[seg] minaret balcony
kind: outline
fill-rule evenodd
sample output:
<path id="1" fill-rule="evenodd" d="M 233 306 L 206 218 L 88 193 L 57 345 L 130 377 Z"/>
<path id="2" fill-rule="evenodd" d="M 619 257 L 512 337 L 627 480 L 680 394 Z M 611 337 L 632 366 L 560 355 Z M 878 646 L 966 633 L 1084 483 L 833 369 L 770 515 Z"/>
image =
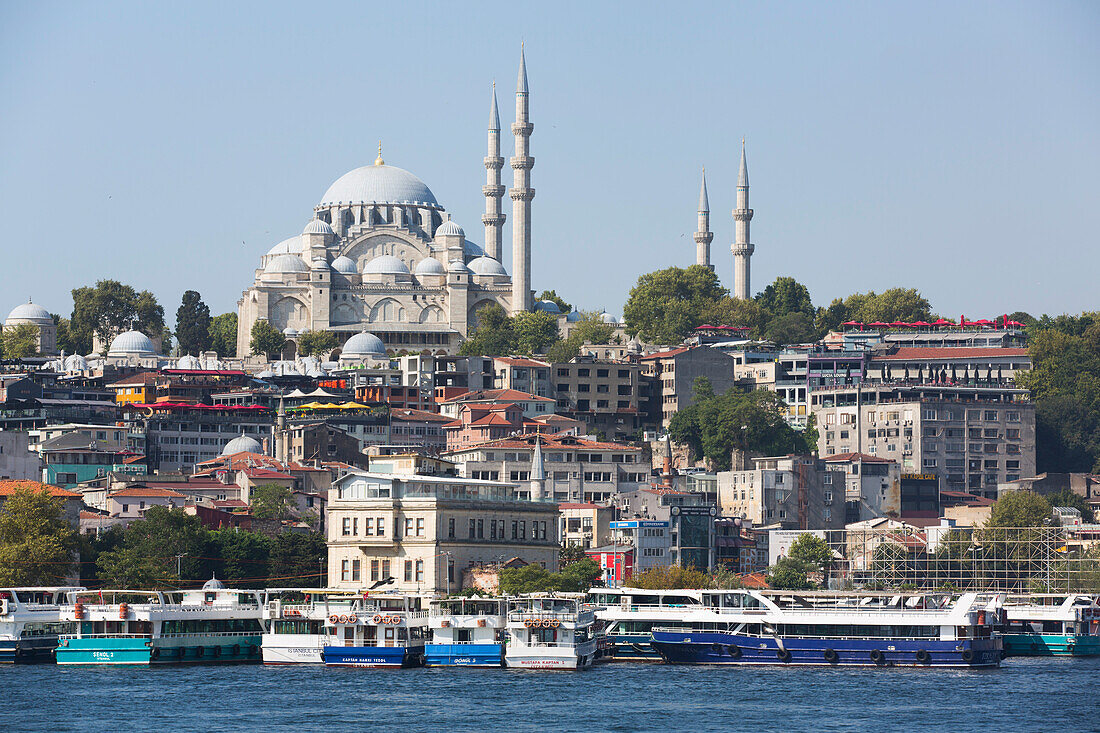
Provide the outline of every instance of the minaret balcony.
<path id="1" fill-rule="evenodd" d="M 503 225 L 506 219 L 505 214 L 496 214 L 494 215 L 486 214 L 482 216 L 482 223 L 487 226 L 492 225 L 498 226 Z"/>
<path id="2" fill-rule="evenodd" d="M 502 185 L 485 185 L 482 189 L 483 195 L 486 197 L 498 198 L 504 195 L 505 191 L 505 187 Z"/>
<path id="3" fill-rule="evenodd" d="M 518 170 L 523 169 L 529 169 L 533 168 L 534 162 L 534 156 L 515 156 L 510 159 L 511 168 Z"/>
<path id="4" fill-rule="evenodd" d="M 524 123 L 516 122 L 511 125 L 511 132 L 515 135 L 530 135 L 533 131 L 534 124 L 529 122 Z"/>
<path id="5" fill-rule="evenodd" d="M 535 190 L 531 188 L 522 189 L 518 188 L 514 188 L 509 191 L 511 199 L 516 201 L 525 200 L 529 201 L 533 199 L 535 195 Z"/>
<path id="6" fill-rule="evenodd" d="M 753 209 L 736 209 L 732 211 L 733 217 L 736 221 L 748 221 L 752 219 L 754 213 Z"/>
<path id="7" fill-rule="evenodd" d="M 731 251 L 735 256 L 744 255 L 752 255 L 755 249 L 755 245 L 750 243 L 744 244 L 736 244 L 731 246 Z"/>
<path id="8" fill-rule="evenodd" d="M 484 164 L 487 169 L 498 170 L 502 168 L 504 163 L 504 158 L 500 156 L 488 156 L 484 158 Z"/>

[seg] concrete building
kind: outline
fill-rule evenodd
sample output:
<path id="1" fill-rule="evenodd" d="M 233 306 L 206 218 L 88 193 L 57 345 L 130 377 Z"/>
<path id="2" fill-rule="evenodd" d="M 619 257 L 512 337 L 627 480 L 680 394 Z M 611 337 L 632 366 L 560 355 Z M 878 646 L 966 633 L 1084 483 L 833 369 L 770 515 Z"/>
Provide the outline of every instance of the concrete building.
<path id="1" fill-rule="evenodd" d="M 586 550 L 608 544 L 612 537 L 610 525 L 615 516 L 615 508 L 607 504 L 598 504 L 589 502 L 573 503 L 559 503 L 560 521 L 559 535 L 563 546 L 576 546 Z"/>
<path id="2" fill-rule="evenodd" d="M 359 589 L 393 578 L 386 588 L 402 592 L 443 593 L 459 589 L 465 568 L 517 558 L 556 571 L 558 566 L 558 511 L 555 503 L 516 500 L 513 484 L 450 477 L 353 472 L 335 481 L 328 508 L 328 578 L 331 587 Z"/>
<path id="3" fill-rule="evenodd" d="M 616 499 L 621 519 L 611 524 L 616 544 L 634 546 L 635 572 L 643 572 L 652 567 L 672 565 L 712 570 L 717 562 L 715 521 L 718 511 L 705 494 L 677 490 L 669 488 L 649 486 L 619 495 Z"/>
<path id="4" fill-rule="evenodd" d="M 551 365 L 556 399 L 556 412 L 584 422 L 588 432 L 615 441 L 636 439 L 643 426 L 645 417 L 643 401 L 644 392 L 641 366 L 633 363 L 601 361 L 589 358 L 578 357 L 567 363 L 555 363 Z"/>
<path id="5" fill-rule="evenodd" d="M 502 389 L 474 390 L 444 400 L 439 403 L 440 413 L 453 419 L 458 418 L 464 406 L 517 405 L 520 409 L 523 417 L 531 419 L 554 413 L 555 400 L 548 396 L 541 396 L 510 388 Z"/>
<path id="6" fill-rule="evenodd" d="M 144 457 L 125 447 L 118 447 L 108 443 L 102 443 L 82 432 L 73 432 L 52 438 L 41 443 L 38 450 L 42 458 L 42 478 L 46 483 L 72 489 L 78 484 L 99 477 L 103 477 L 112 471 L 140 475 L 146 473 L 147 467 L 142 461 Z"/>
<path id="7" fill-rule="evenodd" d="M 263 443 L 271 440 L 274 416 L 270 410 L 245 407 L 223 407 L 213 408 L 199 405 L 189 406 L 166 404 L 137 408 L 127 405 L 122 406 L 124 416 L 134 426 L 144 426 L 146 439 L 146 461 L 151 471 L 179 471 L 219 457 L 231 442 L 243 436 L 254 443 L 253 452 L 263 453 Z"/>
<path id="8" fill-rule="evenodd" d="M 882 516 L 900 517 L 902 513 L 902 483 L 899 463 L 888 459 L 859 453 L 844 453 L 824 457 L 824 462 L 828 469 L 845 473 L 844 490 L 846 508 L 845 523 L 848 524 Z"/>
<path id="9" fill-rule="evenodd" d="M 641 374 L 656 381 L 652 397 L 653 402 L 648 407 L 649 414 L 655 418 L 659 418 L 661 427 L 667 428 L 673 415 L 679 410 L 693 403 L 693 384 L 698 377 L 707 377 L 716 394 L 724 393 L 736 385 L 733 359 L 722 351 L 708 347 L 684 347 L 651 354 L 640 358 Z"/>
<path id="10" fill-rule="evenodd" d="M 41 455 L 30 449 L 30 437 L 28 431 L 0 431 L 0 479 L 7 480 L 28 480 L 33 481 L 41 479 Z"/>
<path id="11" fill-rule="evenodd" d="M 167 488 L 132 486 L 107 495 L 106 510 L 110 516 L 125 520 L 131 520 L 141 519 L 149 508 L 156 506 L 160 506 L 168 508 L 182 508 L 187 501 L 187 495 Z"/>
<path id="12" fill-rule="evenodd" d="M 920 385 L 879 385 L 816 391 L 811 394 L 811 405 L 819 433 L 819 453 L 824 457 L 844 453 L 863 453 L 898 462 L 903 473 L 939 475 L 946 490 L 965 491 L 995 499 L 998 484 L 1035 474 L 1035 410 L 1026 390 L 1011 387 L 946 385 Z"/>
<path id="13" fill-rule="evenodd" d="M 391 409 L 389 414 L 391 439 L 394 444 L 413 447 L 437 454 L 446 449 L 446 434 L 442 426 L 453 422 L 452 418 L 434 412 L 412 409 Z"/>
<path id="14" fill-rule="evenodd" d="M 553 386 L 551 380 L 551 365 L 545 362 L 527 358 L 505 357 L 494 357 L 493 361 L 494 379 L 494 388 L 500 390 L 514 390 L 545 398 L 553 398 Z"/>
<path id="15" fill-rule="evenodd" d="M 820 529 L 843 528 L 845 520 L 845 477 L 842 471 L 829 470 L 823 461 L 809 456 L 753 458 L 753 470 L 718 472 L 719 503 L 722 516 L 749 519 L 754 526 L 778 525 L 786 529 Z"/>

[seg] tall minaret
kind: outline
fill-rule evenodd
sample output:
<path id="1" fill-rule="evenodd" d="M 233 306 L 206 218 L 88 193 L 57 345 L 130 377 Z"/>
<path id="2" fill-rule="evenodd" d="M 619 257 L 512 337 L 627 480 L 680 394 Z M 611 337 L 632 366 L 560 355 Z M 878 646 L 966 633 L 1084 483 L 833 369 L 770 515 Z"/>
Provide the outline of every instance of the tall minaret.
<path id="1" fill-rule="evenodd" d="M 482 218 L 485 229 L 485 249 L 488 256 L 498 261 L 502 261 L 502 227 L 506 218 L 502 211 L 502 199 L 505 189 L 501 184 L 501 171 L 504 161 L 500 154 L 500 123 L 494 81 L 493 86 L 488 132 L 488 150 L 484 162 L 487 173 L 486 184 L 483 188 L 483 194 L 486 199 L 486 212 Z"/>
<path id="2" fill-rule="evenodd" d="M 750 260 L 755 248 L 750 241 L 750 223 L 753 216 L 753 210 L 749 208 L 747 164 L 744 139 L 743 137 L 737 193 L 737 208 L 732 211 L 735 222 L 735 241 L 731 248 L 734 258 L 734 278 L 733 297 L 746 300 L 750 298 Z"/>
<path id="3" fill-rule="evenodd" d="M 516 97 L 516 120 L 511 129 L 515 138 L 515 153 L 510 162 L 514 172 L 513 188 L 509 191 L 513 202 L 512 237 L 513 241 L 512 264 L 512 314 L 527 311 L 531 306 L 531 285 L 530 281 L 531 259 L 531 202 L 536 192 L 530 186 L 530 174 L 534 160 L 529 154 L 529 139 L 534 127 L 529 121 L 528 88 L 524 51 L 521 44 L 521 59 L 518 75 Z"/>
<path id="4" fill-rule="evenodd" d="M 546 500 L 545 493 L 545 480 L 544 461 L 540 437 L 536 436 L 535 448 L 533 453 L 532 464 L 529 478 L 530 482 L 530 497 L 531 501 L 542 501 Z"/>
<path id="5" fill-rule="evenodd" d="M 701 265 L 713 270 L 713 266 L 710 259 L 710 245 L 714 236 L 709 227 L 709 206 L 704 167 L 703 171 L 698 210 L 697 230 L 694 234 L 694 240 L 697 245 L 696 265 Z"/>

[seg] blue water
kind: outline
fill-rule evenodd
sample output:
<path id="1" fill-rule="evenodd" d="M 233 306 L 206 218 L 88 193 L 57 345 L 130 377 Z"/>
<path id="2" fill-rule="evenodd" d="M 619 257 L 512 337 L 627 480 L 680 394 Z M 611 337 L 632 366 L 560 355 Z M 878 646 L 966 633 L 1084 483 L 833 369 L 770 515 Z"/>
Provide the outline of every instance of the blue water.
<path id="1" fill-rule="evenodd" d="M 999 670 L 969 671 L 890 669 L 672 667 L 653 663 L 616 663 L 576 673 L 457 669 L 386 670 L 248 666 L 135 668 L 60 668 L 45 665 L 0 667 L 0 727 L 6 731 L 116 731 L 120 730 L 195 731 L 402 731 L 602 731 L 669 730 L 712 731 L 982 731 L 1100 731 L 1100 659 L 1012 659 Z"/>

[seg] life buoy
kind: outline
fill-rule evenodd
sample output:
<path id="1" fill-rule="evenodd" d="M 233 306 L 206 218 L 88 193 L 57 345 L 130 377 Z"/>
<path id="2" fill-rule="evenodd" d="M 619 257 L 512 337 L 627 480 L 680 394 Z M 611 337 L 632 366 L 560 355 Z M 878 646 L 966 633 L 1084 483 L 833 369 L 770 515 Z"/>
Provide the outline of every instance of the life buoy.
<path id="1" fill-rule="evenodd" d="M 332 614 L 329 618 L 330 623 L 335 625 L 336 624 L 337 624 L 339 620 L 339 616 L 336 614 Z"/>
<path id="2" fill-rule="evenodd" d="M 781 648 L 777 650 L 777 656 L 778 660 L 784 663 L 788 663 L 791 659 L 791 653 L 785 649 Z"/>
<path id="3" fill-rule="evenodd" d="M 965 649 L 961 654 L 961 658 L 963 662 L 968 663 L 972 662 L 974 658 L 974 654 L 973 651 L 969 649 Z"/>
<path id="4" fill-rule="evenodd" d="M 560 620 L 556 619 L 551 619 L 549 623 L 550 627 L 553 628 L 558 628 L 561 624 Z"/>
<path id="5" fill-rule="evenodd" d="M 339 623 L 343 624 L 347 624 L 348 620 L 348 616 L 346 615 L 341 615 L 339 618 Z"/>
<path id="6" fill-rule="evenodd" d="M 119 605 L 119 618 L 125 620 L 128 616 L 128 604 L 124 602 Z"/>
<path id="7" fill-rule="evenodd" d="M 347 622 L 354 625 L 358 623 L 358 618 L 356 614 L 349 614 L 347 618 Z"/>
<path id="8" fill-rule="evenodd" d="M 372 620 L 375 625 L 379 625 L 383 622 L 383 618 L 381 615 L 377 614 L 375 615 L 374 615 Z"/>
<path id="9" fill-rule="evenodd" d="M 931 661 L 931 657 L 928 651 L 924 649 L 919 649 L 916 653 L 915 657 L 917 662 L 920 664 L 925 665 L 929 664 Z"/>
<path id="10" fill-rule="evenodd" d="M 532 628 L 533 619 L 527 619 L 525 620 L 524 621 L 524 626 L 528 628 Z"/>
<path id="11" fill-rule="evenodd" d="M 882 652 L 877 649 L 873 649 L 870 653 L 870 659 L 877 665 L 881 665 L 884 661 L 884 656 Z"/>
<path id="12" fill-rule="evenodd" d="M 77 602 L 74 607 L 74 616 L 76 620 L 83 620 L 85 613 L 85 608 L 83 602 Z"/>
<path id="13" fill-rule="evenodd" d="M 838 653 L 834 649 L 828 648 L 824 650 L 824 660 L 831 664 L 836 664 L 839 658 Z"/>

